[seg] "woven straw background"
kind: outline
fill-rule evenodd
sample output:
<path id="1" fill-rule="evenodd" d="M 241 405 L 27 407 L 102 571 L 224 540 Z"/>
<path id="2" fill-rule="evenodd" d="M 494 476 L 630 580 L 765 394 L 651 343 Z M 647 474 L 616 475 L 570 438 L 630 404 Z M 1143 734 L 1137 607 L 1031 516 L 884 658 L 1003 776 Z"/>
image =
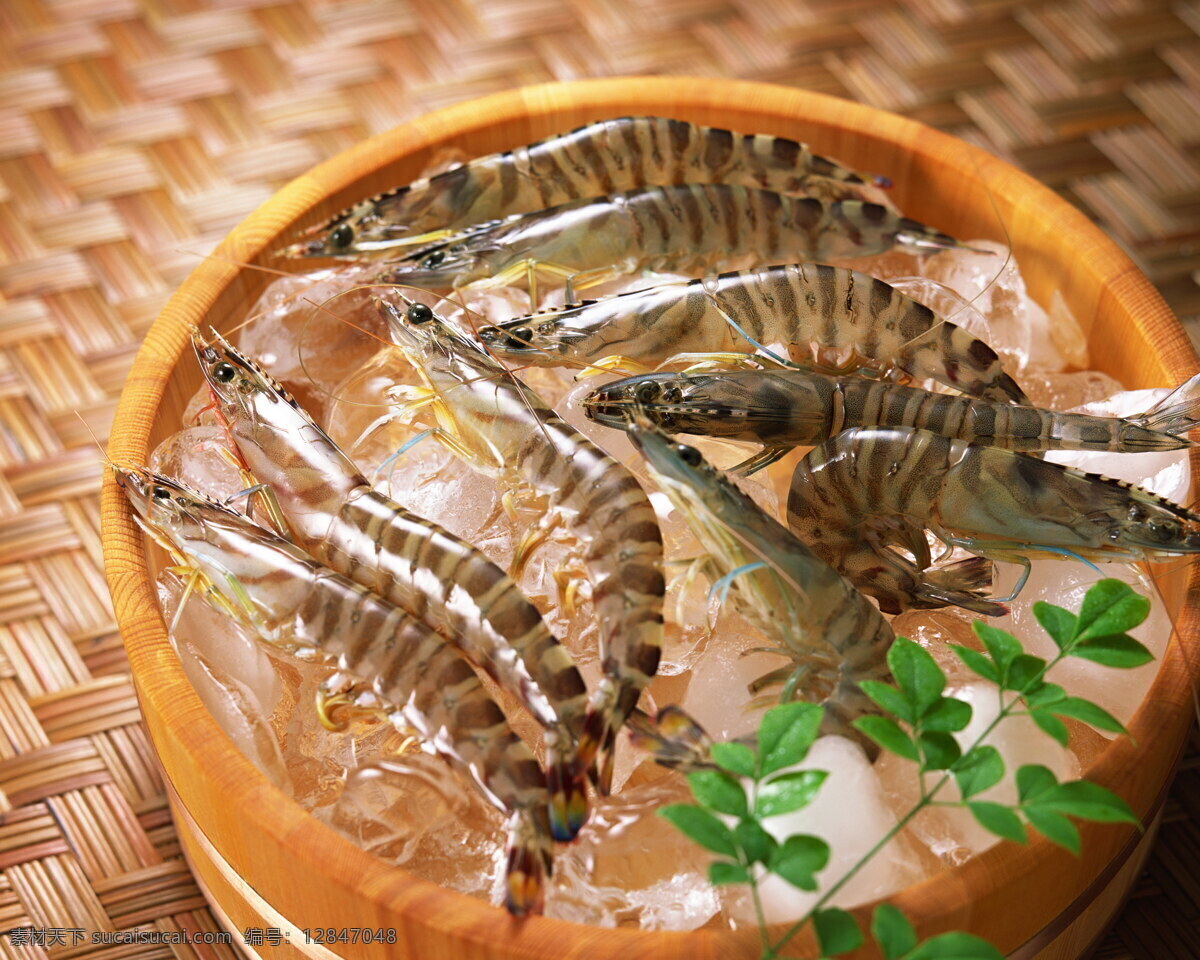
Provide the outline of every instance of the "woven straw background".
<path id="1" fill-rule="evenodd" d="M 89 434 L 105 441 L 114 404 L 138 343 L 164 300 L 214 242 L 288 179 L 361 138 L 448 103 L 525 83 L 611 74 L 668 73 L 732 76 L 798 85 L 903 112 L 993 149 L 1045 180 L 1097 218 L 1136 258 L 1185 320 L 1200 312 L 1200 74 L 1200 3 L 1106 0 L 1054 4 L 1000 0 L 415 0 L 400 2 L 291 0 L 0 0 L 0 792 L 0 928 L 211 930 L 216 925 L 179 854 L 162 787 L 143 731 L 100 569 L 98 487 L 101 460 Z M 1200 766 L 1194 749 L 1169 803 L 1156 856 L 1098 958 L 1200 958 Z M 23 946 L 20 934 L 0 937 L 3 957 L 232 957 L 225 947 Z"/>

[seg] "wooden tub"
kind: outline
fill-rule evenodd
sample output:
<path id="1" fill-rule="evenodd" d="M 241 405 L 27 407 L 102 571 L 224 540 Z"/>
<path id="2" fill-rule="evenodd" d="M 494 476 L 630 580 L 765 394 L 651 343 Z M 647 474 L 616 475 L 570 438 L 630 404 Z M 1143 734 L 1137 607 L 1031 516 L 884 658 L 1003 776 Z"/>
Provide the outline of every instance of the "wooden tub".
<path id="1" fill-rule="evenodd" d="M 459 146 L 474 156 L 512 147 L 604 117 L 649 114 L 802 140 L 856 168 L 888 174 L 895 182 L 894 197 L 905 213 L 960 237 L 1003 239 L 998 210 L 1032 295 L 1046 305 L 1057 288 L 1088 334 L 1094 364 L 1132 388 L 1177 384 L 1196 371 L 1199 362 L 1185 334 L 1151 284 L 1101 231 L 1047 188 L 984 152 L 912 121 L 830 97 L 761 84 L 703 79 L 640 78 L 547 85 L 518 90 L 439 111 L 365 142 L 292 182 L 232 232 L 214 258 L 198 267 L 163 310 L 146 338 L 121 398 L 109 450 L 112 459 L 144 462 L 153 446 L 178 427 L 182 409 L 200 381 L 187 341 L 188 329 L 201 322 L 226 329 L 238 321 L 269 278 L 225 261 L 263 262 L 294 230 L 332 214 L 358 198 L 411 180 L 443 145 Z M 149 732 L 164 767 L 181 841 L 199 879 L 234 929 L 278 927 L 288 936 L 282 946 L 264 948 L 265 955 L 331 957 L 330 949 L 307 941 L 304 928 L 396 929 L 397 943 L 337 944 L 335 953 L 348 957 L 638 960 L 642 958 L 750 958 L 758 954 L 752 933 L 659 933 L 591 928 L 543 918 L 515 922 L 499 909 L 432 885 L 376 860 L 313 819 L 272 785 L 233 747 L 192 691 L 167 640 L 147 566 L 145 542 L 112 481 L 103 490 L 103 535 L 107 574 Z M 1006 844 L 894 897 L 925 935 L 962 928 L 985 937 L 1015 958 L 1074 958 L 1086 950 L 1120 906 L 1152 839 L 1127 827 L 1086 823 L 1081 859 L 1037 838 L 1027 848 Z M 1148 823 L 1156 817 L 1191 716 L 1187 665 L 1175 641 L 1150 692 L 1130 725 L 1133 738 L 1114 742 L 1085 774 L 1123 796 Z M 1186 567 L 1165 584 L 1182 638 L 1194 642 L 1198 619 L 1196 567 Z M 799 938 L 791 949 L 811 956 L 812 945 Z"/>

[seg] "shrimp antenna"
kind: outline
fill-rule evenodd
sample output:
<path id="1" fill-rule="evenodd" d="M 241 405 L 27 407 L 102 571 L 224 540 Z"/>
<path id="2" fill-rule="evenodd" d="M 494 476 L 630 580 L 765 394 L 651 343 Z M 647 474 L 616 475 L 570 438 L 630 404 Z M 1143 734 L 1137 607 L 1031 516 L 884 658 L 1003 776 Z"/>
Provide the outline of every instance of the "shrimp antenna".
<path id="1" fill-rule="evenodd" d="M 976 173 L 976 177 L 985 190 L 988 200 L 1004 237 L 1007 252 L 1003 261 L 997 271 L 981 290 L 946 318 L 950 321 L 967 307 L 972 305 L 998 281 L 1013 260 L 1012 245 L 1012 238 L 1004 219 L 996 202 L 995 195 L 982 176 L 982 172 L 977 157 L 971 152 L 970 157 Z"/>

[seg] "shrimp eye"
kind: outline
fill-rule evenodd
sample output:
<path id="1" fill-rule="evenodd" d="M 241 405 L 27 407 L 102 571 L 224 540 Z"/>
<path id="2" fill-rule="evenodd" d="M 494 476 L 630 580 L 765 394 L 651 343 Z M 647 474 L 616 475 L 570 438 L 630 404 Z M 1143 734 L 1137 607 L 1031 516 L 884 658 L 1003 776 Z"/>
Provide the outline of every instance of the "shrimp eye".
<path id="1" fill-rule="evenodd" d="M 429 254 L 420 261 L 420 267 L 428 269 L 437 268 L 445 259 L 446 253 L 440 250 Z"/>
<path id="2" fill-rule="evenodd" d="M 1146 509 L 1140 504 L 1134 503 L 1129 507 L 1128 517 L 1131 522 L 1139 522 L 1146 519 Z"/>
<path id="3" fill-rule="evenodd" d="M 212 369 L 212 378 L 221 383 L 230 383 L 236 378 L 236 370 L 233 365 L 226 362 L 222 362 L 215 365 Z"/>
<path id="4" fill-rule="evenodd" d="M 702 458 L 700 452 L 695 448 L 682 444 L 677 446 L 677 453 L 686 465 L 695 467 L 700 465 Z"/>
<path id="5" fill-rule="evenodd" d="M 407 312 L 407 318 L 410 322 L 418 324 L 427 322 L 433 318 L 433 311 L 426 305 L 418 303 L 411 304 Z"/>
<path id="6" fill-rule="evenodd" d="M 638 401 L 643 403 L 652 401 L 660 394 L 660 388 L 658 384 L 652 381 L 644 381 L 636 386 L 634 393 L 634 398 Z"/>
<path id="7" fill-rule="evenodd" d="M 526 327 L 518 327 L 508 331 L 510 336 L 518 340 L 528 343 L 532 340 L 533 334 L 531 329 Z"/>
<path id="8" fill-rule="evenodd" d="M 155 486 L 153 489 L 153 495 L 156 500 L 170 500 L 172 495 L 170 490 L 163 486 Z"/>
<path id="9" fill-rule="evenodd" d="M 681 388 L 677 387 L 671 387 L 664 391 L 663 398 L 665 402 L 672 403 L 682 402 L 683 398 L 683 392 Z"/>
<path id="10" fill-rule="evenodd" d="M 334 248 L 341 249 L 345 249 L 353 242 L 354 236 L 354 229 L 349 223 L 341 223 L 329 233 L 329 242 Z"/>

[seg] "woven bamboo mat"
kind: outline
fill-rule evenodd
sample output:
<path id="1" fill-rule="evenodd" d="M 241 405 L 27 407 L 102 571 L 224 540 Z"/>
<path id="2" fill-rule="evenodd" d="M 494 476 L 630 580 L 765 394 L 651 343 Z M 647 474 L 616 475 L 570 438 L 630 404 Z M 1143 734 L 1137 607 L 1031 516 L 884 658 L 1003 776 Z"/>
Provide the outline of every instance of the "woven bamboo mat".
<path id="1" fill-rule="evenodd" d="M 135 349 L 161 304 L 212 244 L 285 181 L 361 138 L 445 104 L 522 84 L 588 76 L 651 73 L 733 76 L 792 84 L 863 101 L 927 121 L 1006 156 L 1058 189 L 1099 220 L 1135 257 L 1184 319 L 1200 325 L 1200 194 L 1200 1 L 1092 0 L 1053 4 L 1013 0 L 432 0 L 386 3 L 367 0 L 0 0 L 0 791 L 0 931 L 4 957 L 232 957 L 227 947 L 28 944 L 22 927 L 211 931 L 216 925 L 182 860 L 133 693 L 100 570 L 97 452 L 89 434 L 105 441 L 114 405 Z M 1172 796 L 1156 853 L 1122 918 L 1096 954 L 1104 960 L 1200 958 L 1200 755 L 1196 741 Z"/>

